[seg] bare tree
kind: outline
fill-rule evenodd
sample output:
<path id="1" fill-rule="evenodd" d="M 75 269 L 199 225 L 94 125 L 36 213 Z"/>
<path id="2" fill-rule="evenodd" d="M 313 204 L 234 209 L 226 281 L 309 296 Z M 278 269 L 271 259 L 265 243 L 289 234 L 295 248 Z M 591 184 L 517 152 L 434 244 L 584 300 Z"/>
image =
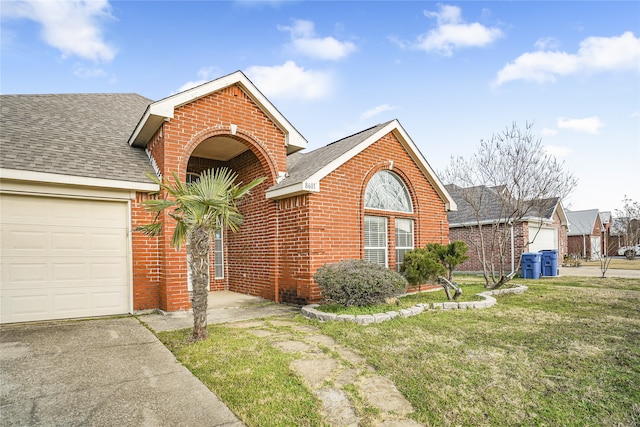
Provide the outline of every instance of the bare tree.
<path id="1" fill-rule="evenodd" d="M 622 200 L 624 204 L 622 210 L 615 210 L 615 214 L 616 218 L 613 222 L 614 233 L 622 236 L 624 242 L 624 246 L 628 246 L 632 247 L 625 255 L 631 259 L 635 258 L 635 251 L 633 248 L 636 244 L 640 243 L 640 204 L 625 195 L 624 199 Z"/>
<path id="2" fill-rule="evenodd" d="M 549 207 L 550 199 L 558 200 L 566 197 L 578 182 L 572 173 L 565 171 L 564 164 L 544 150 L 541 140 L 532 133 L 532 124 L 527 122 L 523 130 L 515 123 L 503 131 L 494 135 L 488 140 L 482 140 L 476 153 L 467 159 L 462 157 L 452 157 L 450 165 L 442 175 L 444 180 L 454 185 L 457 195 L 473 213 L 475 220 L 469 227 L 477 232 L 479 242 L 474 246 L 481 265 L 487 288 L 497 288 L 510 281 L 519 267 L 520 257 L 515 271 L 507 272 L 506 267 L 510 251 L 514 225 L 532 218 L 541 218 Z M 530 238 L 530 244 L 537 238 L 537 232 Z M 543 226 L 540 220 L 538 230 Z"/>

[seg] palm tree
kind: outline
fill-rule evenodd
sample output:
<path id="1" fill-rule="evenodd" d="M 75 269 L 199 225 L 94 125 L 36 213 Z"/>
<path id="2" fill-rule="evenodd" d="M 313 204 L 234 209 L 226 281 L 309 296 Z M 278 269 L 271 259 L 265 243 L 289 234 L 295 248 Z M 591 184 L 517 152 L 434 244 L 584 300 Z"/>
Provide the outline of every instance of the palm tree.
<path id="1" fill-rule="evenodd" d="M 256 186 L 263 182 L 265 178 L 258 178 L 244 186 L 234 183 L 238 175 L 226 167 L 203 172 L 198 180 L 185 184 L 179 181 L 177 174 L 173 173 L 173 183 L 169 178 L 164 182 L 152 174 L 148 174 L 166 193 L 167 198 L 156 200 L 148 200 L 144 202 L 147 210 L 156 212 L 154 222 L 135 228 L 149 236 L 157 236 L 161 231 L 160 213 L 168 209 L 172 210 L 167 214 L 177 222 L 171 241 L 171 246 L 179 248 L 187 242 L 188 260 L 192 285 L 192 307 L 194 319 L 192 340 L 204 340 L 207 336 L 207 312 L 208 298 L 207 287 L 209 283 L 211 240 L 211 235 L 218 229 L 228 229 L 233 232 L 237 232 L 244 218 L 237 208 L 237 202 Z"/>

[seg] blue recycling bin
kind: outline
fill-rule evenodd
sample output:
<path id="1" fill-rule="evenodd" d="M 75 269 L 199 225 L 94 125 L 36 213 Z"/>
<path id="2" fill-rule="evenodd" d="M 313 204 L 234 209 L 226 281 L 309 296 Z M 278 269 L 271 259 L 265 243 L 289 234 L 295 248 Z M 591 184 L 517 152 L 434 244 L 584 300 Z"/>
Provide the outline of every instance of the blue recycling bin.
<path id="1" fill-rule="evenodd" d="M 539 279 L 541 274 L 541 254 L 529 252 L 530 253 L 523 253 L 521 259 L 522 271 L 522 275 L 524 279 Z"/>
<path id="2" fill-rule="evenodd" d="M 540 250 L 541 256 L 541 275 L 549 277 L 558 276 L 558 250 Z"/>

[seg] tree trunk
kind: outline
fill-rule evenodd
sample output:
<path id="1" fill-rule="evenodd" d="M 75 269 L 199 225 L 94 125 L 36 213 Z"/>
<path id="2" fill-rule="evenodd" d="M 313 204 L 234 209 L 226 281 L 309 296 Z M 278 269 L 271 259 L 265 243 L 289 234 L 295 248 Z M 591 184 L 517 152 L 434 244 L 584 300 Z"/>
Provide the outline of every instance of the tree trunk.
<path id="1" fill-rule="evenodd" d="M 192 306 L 194 321 L 192 339 L 196 341 L 207 339 L 207 329 L 208 287 L 210 276 L 210 257 L 211 239 L 210 235 L 204 227 L 196 226 L 190 234 L 188 239 L 189 267 L 191 273 L 192 291 Z"/>

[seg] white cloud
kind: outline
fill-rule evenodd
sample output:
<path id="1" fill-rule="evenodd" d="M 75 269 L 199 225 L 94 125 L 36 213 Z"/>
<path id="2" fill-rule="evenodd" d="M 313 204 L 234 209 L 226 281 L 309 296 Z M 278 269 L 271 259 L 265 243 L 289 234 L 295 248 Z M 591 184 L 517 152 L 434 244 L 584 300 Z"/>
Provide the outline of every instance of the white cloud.
<path id="1" fill-rule="evenodd" d="M 559 41 L 556 39 L 552 37 L 545 37 L 539 39 L 535 42 L 534 46 L 539 50 L 557 49 L 559 46 Z"/>
<path id="2" fill-rule="evenodd" d="M 541 132 L 541 135 L 544 136 L 555 136 L 558 132 L 558 130 L 549 128 L 543 128 Z"/>
<path id="3" fill-rule="evenodd" d="M 362 120 L 366 120 L 371 118 L 386 111 L 396 110 L 394 109 L 396 108 L 387 104 L 382 104 L 375 107 L 364 112 L 360 115 L 360 119 Z"/>
<path id="4" fill-rule="evenodd" d="M 313 22 L 305 20 L 293 20 L 292 26 L 278 26 L 279 31 L 290 32 L 291 42 L 289 46 L 294 52 L 308 57 L 325 60 L 338 60 L 343 58 L 356 51 L 356 45 L 347 41 L 342 42 L 332 37 L 327 37 L 321 38 L 316 36 Z"/>
<path id="5" fill-rule="evenodd" d="M 39 23 L 42 27 L 42 37 L 47 44 L 61 51 L 64 57 L 74 56 L 95 61 L 109 62 L 116 56 L 116 49 L 104 40 L 101 23 L 106 19 L 111 19 L 109 0 L 82 0 L 48 1 L 19 0 L 11 2 L 2 2 L 3 18 L 14 19 L 28 19 Z"/>
<path id="6" fill-rule="evenodd" d="M 221 74 L 220 69 L 214 66 L 209 66 L 205 67 L 202 67 L 197 73 L 198 80 L 189 81 L 180 86 L 174 94 L 182 92 L 195 87 L 199 86 L 212 80 Z"/>
<path id="7" fill-rule="evenodd" d="M 558 158 L 566 157 L 567 155 L 571 153 L 571 149 L 567 147 L 550 145 L 547 145 L 543 147 L 543 148 L 545 152 Z"/>
<path id="8" fill-rule="evenodd" d="M 107 73 L 104 69 L 97 67 L 86 67 L 80 64 L 76 64 L 73 69 L 73 73 L 77 76 L 84 79 L 106 77 Z"/>
<path id="9" fill-rule="evenodd" d="M 417 42 L 412 44 L 412 47 L 429 52 L 436 52 L 446 56 L 452 56 L 454 50 L 459 48 L 474 47 L 483 47 L 491 44 L 503 35 L 500 29 L 495 27 L 491 28 L 478 23 L 465 23 L 461 16 L 461 10 L 458 6 L 440 5 L 438 12 L 424 11 L 425 16 L 432 18 L 436 18 L 438 26 L 434 29 L 426 33 L 419 36 Z M 402 46 L 403 43 L 395 41 Z"/>
<path id="10" fill-rule="evenodd" d="M 282 65 L 274 66 L 252 66 L 246 69 L 246 74 L 252 81 L 268 98 L 313 100 L 321 99 L 327 96 L 331 91 L 333 87 L 333 77 L 330 72 L 324 71 L 305 70 L 304 68 L 298 66 L 292 61 L 288 61 Z"/>
<path id="11" fill-rule="evenodd" d="M 568 129 L 580 132 L 584 132 L 592 134 L 598 134 L 600 128 L 604 126 L 600 119 L 596 116 L 589 117 L 580 119 L 567 119 L 563 117 L 558 118 L 557 123 L 557 127 L 564 129 Z"/>
<path id="12" fill-rule="evenodd" d="M 527 80 L 539 83 L 550 82 L 555 82 L 557 76 L 565 76 L 582 72 L 595 72 L 615 70 L 640 70 L 640 39 L 631 32 L 626 32 L 618 37 L 588 37 L 581 42 L 577 53 L 570 53 L 559 51 L 541 51 L 524 53 L 499 71 L 494 84 L 498 85 L 515 80 Z"/>

